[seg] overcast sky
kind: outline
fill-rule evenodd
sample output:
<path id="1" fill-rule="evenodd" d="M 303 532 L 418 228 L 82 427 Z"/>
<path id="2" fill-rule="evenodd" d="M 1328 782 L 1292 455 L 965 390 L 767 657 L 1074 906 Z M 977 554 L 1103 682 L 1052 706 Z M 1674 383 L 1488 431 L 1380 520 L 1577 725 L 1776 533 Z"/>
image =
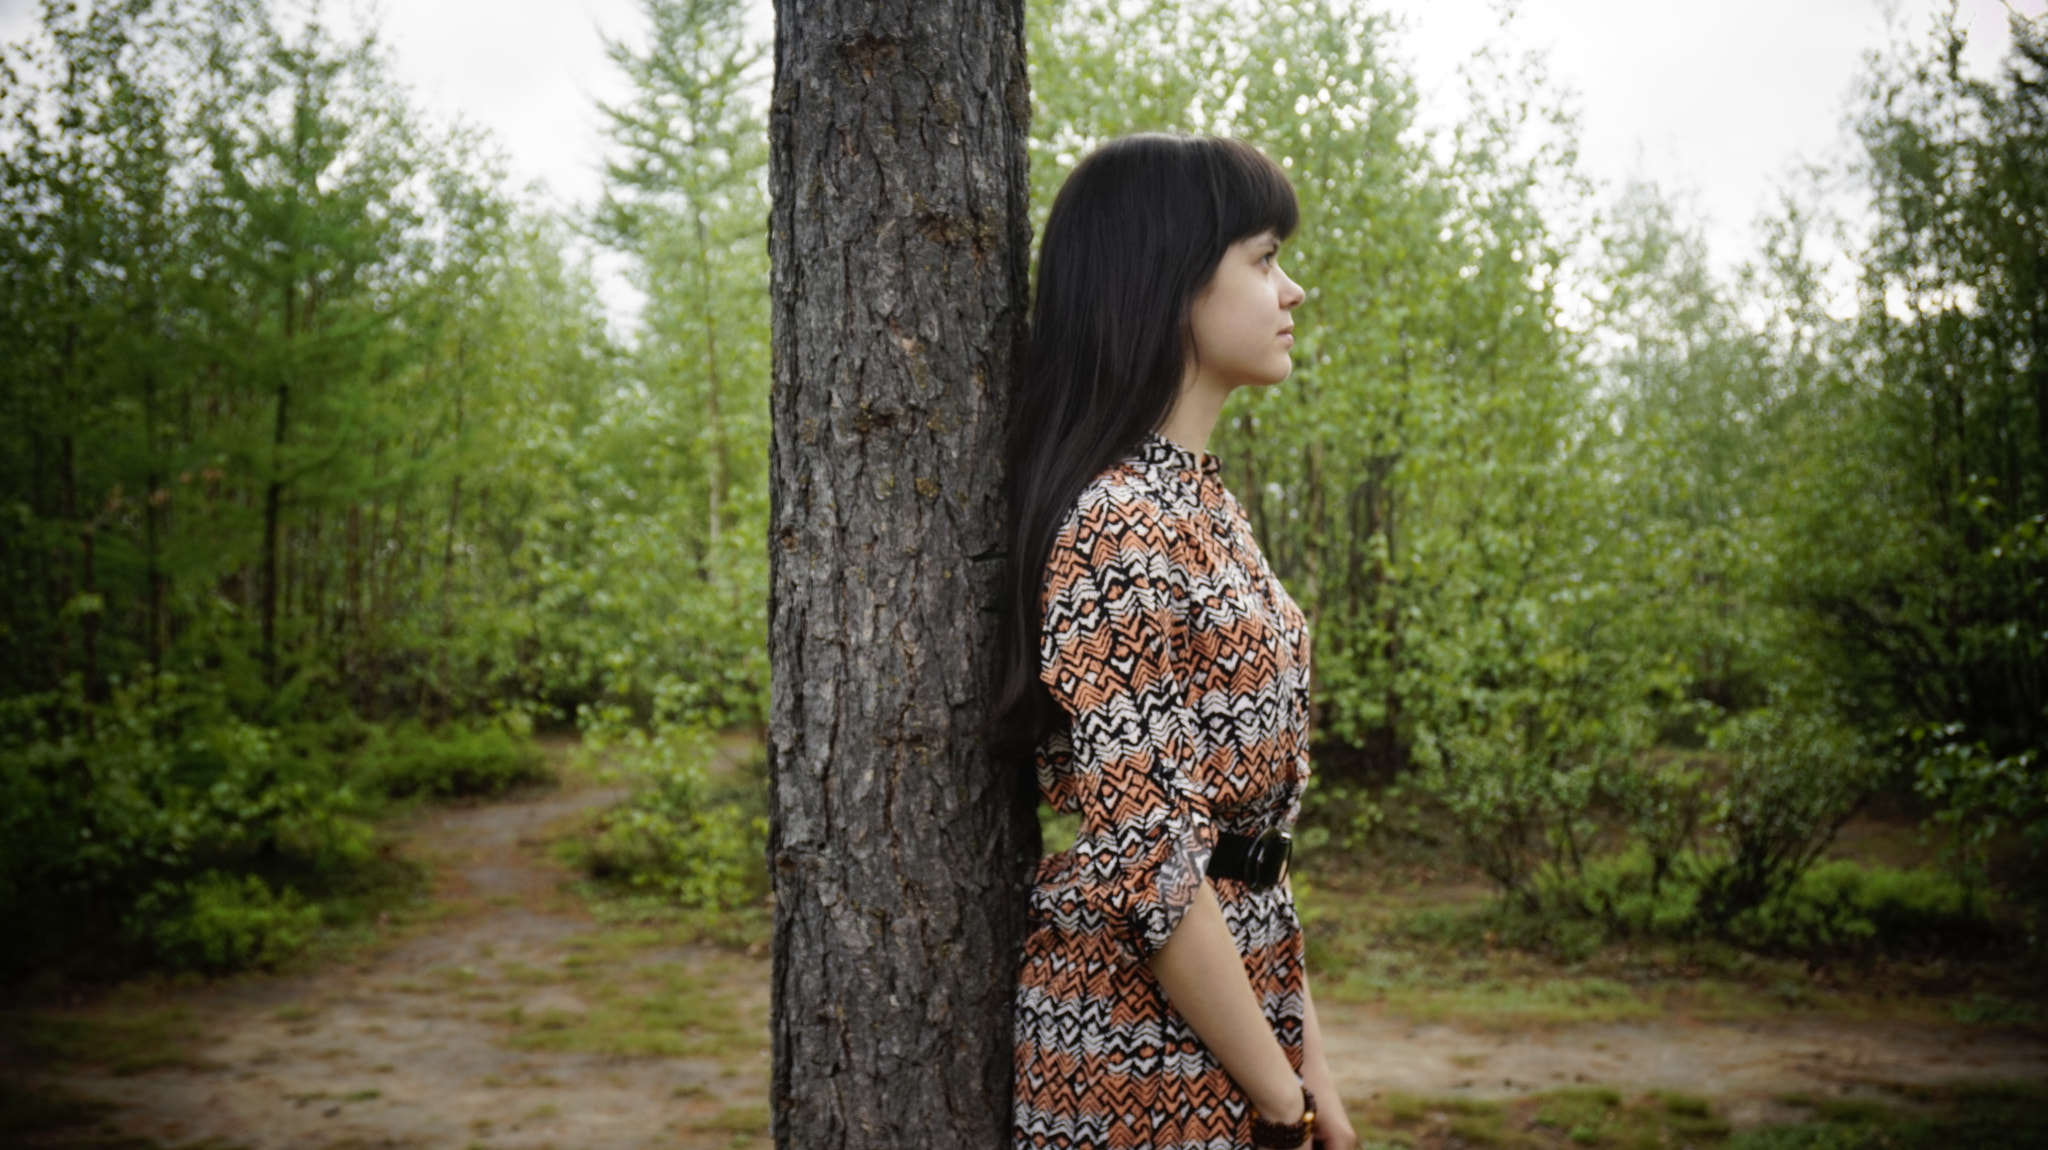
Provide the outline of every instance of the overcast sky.
<path id="1" fill-rule="evenodd" d="M 1514 47 L 1543 50 L 1553 79 L 1576 94 L 1585 169 L 1610 186 L 1638 174 L 1686 196 L 1705 222 L 1716 261 L 1728 265 L 1748 254 L 1751 220 L 1800 161 L 1839 158 L 1852 85 L 1865 54 L 1894 40 L 1887 18 L 1917 37 L 1948 0 L 1718 0 L 1713 3 L 1665 3 L 1654 0 L 1520 0 Z M 389 0 L 381 20 L 401 77 L 428 107 L 488 127 L 507 152 L 516 178 L 546 186 L 550 198 L 564 206 L 588 203 L 596 193 L 601 152 L 594 101 L 621 98 L 623 85 L 602 52 L 605 37 L 632 42 L 646 33 L 637 0 Z M 1455 68 L 1496 30 L 1495 0 L 1378 0 L 1409 23 L 1399 49 L 1412 60 L 1423 89 L 1424 111 L 1455 106 Z M 1961 17 L 1971 33 L 1969 64 L 1988 72 L 2007 47 L 2005 1 L 1961 0 Z M 31 31 L 39 0 L 0 0 L 0 40 L 15 42 Z M 2015 11 L 2039 16 L 2048 0 L 2009 0 Z M 362 0 L 328 0 L 331 12 L 365 11 Z M 760 0 L 753 23 L 765 34 L 771 18 Z"/>

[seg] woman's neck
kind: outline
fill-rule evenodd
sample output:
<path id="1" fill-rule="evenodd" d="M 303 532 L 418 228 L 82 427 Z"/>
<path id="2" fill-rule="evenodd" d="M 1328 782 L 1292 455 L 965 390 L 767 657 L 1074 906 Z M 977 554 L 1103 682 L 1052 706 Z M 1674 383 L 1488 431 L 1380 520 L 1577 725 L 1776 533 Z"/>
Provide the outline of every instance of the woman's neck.
<path id="1" fill-rule="evenodd" d="M 1230 388 L 1215 386 L 1197 375 L 1184 384 L 1174 405 L 1158 429 L 1159 434 L 1198 455 L 1204 454 Z"/>

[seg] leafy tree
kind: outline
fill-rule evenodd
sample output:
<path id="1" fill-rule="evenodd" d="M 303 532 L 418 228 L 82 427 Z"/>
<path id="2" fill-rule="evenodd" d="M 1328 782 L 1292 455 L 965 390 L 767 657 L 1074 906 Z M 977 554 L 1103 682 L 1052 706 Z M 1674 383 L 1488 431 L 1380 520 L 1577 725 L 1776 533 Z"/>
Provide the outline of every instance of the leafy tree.
<path id="1" fill-rule="evenodd" d="M 767 471 L 768 275 L 766 240 L 767 127 L 760 102 L 762 50 L 744 35 L 744 6 L 733 0 L 646 0 L 653 36 L 644 52 L 614 41 L 609 56 L 635 85 L 629 101 L 602 109 L 614 151 L 593 224 L 599 236 L 635 256 L 634 273 L 647 301 L 632 364 L 639 390 L 633 446 L 615 457 L 619 480 L 632 498 L 647 498 L 650 514 L 626 518 L 597 575 L 623 611 L 639 615 L 624 648 L 632 664 L 618 668 L 620 686 L 662 718 L 717 723 L 761 720 L 766 682 L 765 643 Z"/>
<path id="2" fill-rule="evenodd" d="M 529 711 L 604 690 L 609 663 L 594 654 L 581 681 L 536 657 L 534 637 L 577 633 L 576 605 L 550 601 L 538 581 L 551 562 L 575 570 L 578 556 L 533 556 L 544 522 L 580 519 L 588 502 L 561 478 L 606 456 L 607 398 L 620 390 L 592 291 L 561 255 L 561 234 L 512 210 L 480 141 L 423 125 L 389 84 L 374 42 L 336 40 L 315 20 L 286 35 L 264 5 L 243 0 L 135 0 L 87 7 L 48 3 L 40 38 L 9 53 L 10 81 L 0 95 L 0 314 L 0 472 L 8 659 L 0 673 L 0 787 L 9 796 L 0 901 L 40 942 L 11 961 L 118 943 L 175 964 L 268 961 L 294 946 L 320 913 L 301 898 L 335 893 L 368 863 L 362 805 L 401 775 L 422 791 L 521 774 L 476 766 L 503 746 L 382 770 L 364 750 L 351 713 L 442 718 L 498 707 Z M 524 434 L 511 448 L 479 437 L 507 426 Z"/>
<path id="3" fill-rule="evenodd" d="M 1859 719 L 1914 764 L 1921 793 L 1944 809 L 1968 848 L 2006 826 L 2023 826 L 2038 848 L 2048 841 L 2048 786 L 2040 757 L 2048 739 L 2048 287 L 2048 32 L 2040 19 L 2012 16 L 2013 52 L 1998 79 L 1975 79 L 1961 70 L 1961 30 L 1945 26 L 1927 44 L 1903 50 L 1873 71 L 1859 128 L 1877 225 L 1864 259 L 1858 339 L 1804 426 L 1797 502 L 1787 510 L 1784 591 L 1812 625 L 1805 639 L 1862 702 Z"/>

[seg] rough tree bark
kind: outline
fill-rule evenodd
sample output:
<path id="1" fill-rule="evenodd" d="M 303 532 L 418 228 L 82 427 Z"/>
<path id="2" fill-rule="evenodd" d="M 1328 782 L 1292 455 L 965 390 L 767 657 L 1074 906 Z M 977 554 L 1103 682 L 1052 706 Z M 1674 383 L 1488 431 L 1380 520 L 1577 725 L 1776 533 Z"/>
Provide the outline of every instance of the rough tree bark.
<path id="1" fill-rule="evenodd" d="M 771 582 L 770 854 L 776 897 L 773 1030 L 775 1143 L 782 1147 L 998 1147 L 1007 1139 L 1010 1007 L 1023 868 L 1038 840 L 1016 772 L 996 769 L 977 734 L 994 667 L 996 581 L 1001 565 L 1000 445 L 1027 289 L 1028 231 L 1025 145 L 1029 116 L 1021 0 L 778 0 L 771 138 L 773 332 Z"/>

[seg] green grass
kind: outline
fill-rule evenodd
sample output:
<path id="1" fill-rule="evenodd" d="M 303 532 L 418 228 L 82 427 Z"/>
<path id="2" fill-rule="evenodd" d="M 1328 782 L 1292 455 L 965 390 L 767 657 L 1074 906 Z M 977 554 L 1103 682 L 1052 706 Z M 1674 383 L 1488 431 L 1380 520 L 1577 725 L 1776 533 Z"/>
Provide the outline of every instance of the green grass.
<path id="1" fill-rule="evenodd" d="M 747 1106 L 728 1107 L 715 1117 L 696 1124 L 698 1129 L 735 1133 L 764 1134 L 769 1130 L 771 1118 L 768 1107 L 764 1104 Z"/>
<path id="2" fill-rule="evenodd" d="M 1625 985 L 1597 978 L 1492 977 L 1450 986 L 1432 984 L 1426 975 L 1414 983 L 1386 985 L 1348 978 L 1337 986 L 1335 997 L 1343 1001 L 1378 1001 L 1396 1015 L 1422 1022 L 1453 1022 L 1489 1031 L 1514 1031 L 1547 1026 L 1615 1022 L 1662 1016 L 1664 1007 Z"/>
<path id="3" fill-rule="evenodd" d="M 510 1026 L 506 1043 L 515 1049 L 629 1056 L 707 1056 L 729 1061 L 751 1057 L 767 1045 L 766 1000 L 751 984 L 753 965 L 733 956 L 712 951 L 677 962 L 677 950 L 693 941 L 687 928 L 634 925 L 604 928 L 573 940 L 558 980 L 573 987 L 582 1008 L 556 1007 L 533 1012 L 516 1005 L 499 1016 Z M 537 980 L 535 970 L 521 967 L 512 972 L 522 981 Z"/>
<path id="4" fill-rule="evenodd" d="M 2038 1002 L 2017 1001 L 1999 994 L 1973 993 L 1969 999 L 1953 1003 L 1949 1010 L 1950 1017 L 1957 1022 L 1967 1024 L 2001 1026 L 2048 1026 L 2048 1006 Z"/>
<path id="5" fill-rule="evenodd" d="M 2027 1150 L 2048 1145 L 2048 1085 L 2033 1083 L 1992 1083 L 1902 1090 L 1899 1106 L 1871 1100 L 1818 1099 L 1794 1095 L 1779 1100 L 1812 1112 L 1803 1122 L 1736 1133 L 1703 1098 L 1667 1090 L 1632 1095 L 1597 1085 L 1570 1088 L 1504 1101 L 1391 1093 L 1352 1109 L 1365 1147 L 1405 1146 L 1423 1150 L 1451 1150 L 1456 1147 L 1498 1147 L 1504 1150 L 1658 1150 L 1681 1147 L 1703 1150 Z"/>
<path id="6" fill-rule="evenodd" d="M 1304 924 L 1308 963 L 1318 991 L 1334 1000 L 1375 1005 L 1394 1016 L 1421 1022 L 1449 1022 L 1497 1031 L 1678 1016 L 1703 1021 L 1752 1021 L 1798 1014 L 1842 1020 L 2034 1027 L 2048 1025 L 2048 978 L 2020 958 L 1974 959 L 1935 955 L 1867 958 L 1839 965 L 1754 953 L 1723 941 L 1595 940 L 1561 953 L 1542 938 L 1521 937 L 1484 884 L 1455 882 L 1444 874 L 1385 875 L 1343 869 L 1332 859 L 1329 872 L 1295 875 L 1295 894 Z"/>
<path id="7" fill-rule="evenodd" d="M 33 1146 L 43 1150 L 164 1150 L 150 1139 L 124 1134 L 108 1119 L 116 1108 L 103 1102 L 82 1099 L 46 1085 L 26 1083 L 0 1075 L 0 1146 Z M 212 1139 L 183 1146 L 179 1150 L 236 1150 L 230 1145 Z"/>
<path id="8" fill-rule="evenodd" d="M 113 1108 L 106 1104 L 81 1100 L 44 1087 L 33 1087 L 8 1079 L 0 1079 L 0 1143 L 14 1145 L 28 1136 L 91 1126 Z"/>
<path id="9" fill-rule="evenodd" d="M 43 1065 L 101 1065 L 118 1075 L 131 1075 L 168 1067 L 200 1068 L 206 1064 L 192 1053 L 201 1033 L 190 1009 L 182 1006 L 149 1006 L 125 1000 L 135 996 L 117 995 L 113 1003 L 85 1012 L 30 1011 L 0 1018 L 0 1027 L 20 1050 Z"/>
<path id="10" fill-rule="evenodd" d="M 1847 1100 L 1812 1100 L 1813 1120 L 1797 1124 L 1746 1132 L 1727 1142 L 1728 1150 L 2027 1150 L 2048 1146 L 2048 1084 L 2008 1082 L 1912 1088 L 1902 1092 L 1902 1107 Z"/>

